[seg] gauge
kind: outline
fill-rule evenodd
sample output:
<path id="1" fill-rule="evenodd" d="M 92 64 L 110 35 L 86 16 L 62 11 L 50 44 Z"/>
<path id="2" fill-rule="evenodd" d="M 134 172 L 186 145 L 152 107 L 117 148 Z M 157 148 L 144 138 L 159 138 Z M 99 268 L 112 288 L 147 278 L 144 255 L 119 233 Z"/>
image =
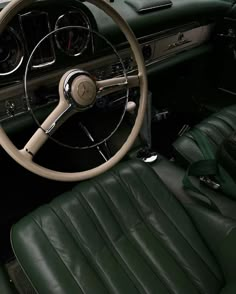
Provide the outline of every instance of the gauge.
<path id="1" fill-rule="evenodd" d="M 31 11 L 20 15 L 20 21 L 21 27 L 24 33 L 25 45 L 27 49 L 29 56 L 37 45 L 37 49 L 34 52 L 32 57 L 31 64 L 33 68 L 40 68 L 51 65 L 55 62 L 55 55 L 53 43 L 53 36 L 51 35 L 45 39 L 38 45 L 41 40 L 51 32 L 48 13 L 43 11 Z"/>
<path id="2" fill-rule="evenodd" d="M 89 32 L 90 25 L 88 20 L 86 16 L 82 12 L 78 11 L 71 11 L 59 17 L 55 25 L 55 29 L 59 29 L 65 27 L 70 27 L 74 26 L 85 27 L 85 29 L 81 28 L 68 28 L 60 31 L 55 34 L 56 41 L 58 48 L 62 50 L 65 53 L 70 56 L 78 56 L 82 54 L 87 47 L 90 39 L 90 30 Z"/>
<path id="3" fill-rule="evenodd" d="M 1 34 L 0 39 L 0 76 L 8 75 L 12 73 L 17 70 L 20 66 L 23 60 L 24 54 L 24 49 L 22 40 L 21 40 L 13 28 L 8 28 Z"/>

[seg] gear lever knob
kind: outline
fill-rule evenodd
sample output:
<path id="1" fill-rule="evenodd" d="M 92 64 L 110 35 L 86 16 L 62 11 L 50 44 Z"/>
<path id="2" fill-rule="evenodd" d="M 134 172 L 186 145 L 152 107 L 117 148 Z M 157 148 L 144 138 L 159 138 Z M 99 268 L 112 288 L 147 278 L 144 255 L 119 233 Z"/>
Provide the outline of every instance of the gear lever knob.
<path id="1" fill-rule="evenodd" d="M 132 114 L 133 114 L 136 108 L 136 103 L 132 101 L 129 101 L 127 104 L 127 106 L 126 111 Z"/>

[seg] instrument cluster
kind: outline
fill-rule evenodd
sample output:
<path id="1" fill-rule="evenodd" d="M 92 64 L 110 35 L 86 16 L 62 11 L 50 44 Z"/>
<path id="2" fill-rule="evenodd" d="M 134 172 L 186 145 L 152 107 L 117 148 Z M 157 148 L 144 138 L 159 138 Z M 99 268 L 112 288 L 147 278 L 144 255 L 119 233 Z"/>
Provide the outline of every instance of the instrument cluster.
<path id="1" fill-rule="evenodd" d="M 8 26 L 0 36 L 0 76 L 8 76 L 20 69 L 23 63 L 27 61 L 33 51 L 31 62 L 31 69 L 47 68 L 55 63 L 59 59 L 64 61 L 66 59 L 72 59 L 82 55 L 88 48 L 92 38 L 90 30 L 91 28 L 91 24 L 89 19 L 83 10 L 76 8 L 72 8 L 72 9 L 57 13 L 50 12 L 39 9 L 35 9 L 18 14 L 13 23 Z M 42 40 L 43 40 L 36 49 L 35 46 Z M 47 37 L 43 39 L 46 35 Z"/>

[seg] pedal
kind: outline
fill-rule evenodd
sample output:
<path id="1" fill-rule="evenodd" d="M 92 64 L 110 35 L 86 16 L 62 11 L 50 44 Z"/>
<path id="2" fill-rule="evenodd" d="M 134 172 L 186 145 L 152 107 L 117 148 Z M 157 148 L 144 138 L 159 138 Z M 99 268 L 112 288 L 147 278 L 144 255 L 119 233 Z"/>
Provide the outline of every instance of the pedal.
<path id="1" fill-rule="evenodd" d="M 158 111 L 159 110 L 154 109 L 152 117 L 152 121 L 155 122 L 157 122 L 168 119 L 168 118 L 170 114 L 169 110 L 167 109 L 162 110 Z"/>

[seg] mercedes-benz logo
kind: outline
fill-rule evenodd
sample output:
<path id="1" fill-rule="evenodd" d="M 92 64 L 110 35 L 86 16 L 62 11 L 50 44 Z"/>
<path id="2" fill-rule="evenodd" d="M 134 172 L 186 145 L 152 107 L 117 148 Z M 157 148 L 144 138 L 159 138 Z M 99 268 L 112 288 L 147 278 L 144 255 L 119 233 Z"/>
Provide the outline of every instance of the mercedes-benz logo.
<path id="1" fill-rule="evenodd" d="M 84 95 L 86 91 L 86 87 L 84 83 L 81 83 L 80 88 L 80 95 L 83 96 L 84 96 Z"/>
<path id="2" fill-rule="evenodd" d="M 94 81 L 89 77 L 85 75 L 82 75 L 78 77 L 73 81 L 71 89 L 71 94 L 74 100 L 79 106 L 86 107 L 92 105 L 96 98 L 96 85 Z"/>
<path id="3" fill-rule="evenodd" d="M 86 93 L 89 97 L 89 91 L 90 93 L 89 87 L 90 89 L 90 84 L 87 82 L 81 82 L 78 88 L 79 94 L 81 97 L 84 97 Z"/>

